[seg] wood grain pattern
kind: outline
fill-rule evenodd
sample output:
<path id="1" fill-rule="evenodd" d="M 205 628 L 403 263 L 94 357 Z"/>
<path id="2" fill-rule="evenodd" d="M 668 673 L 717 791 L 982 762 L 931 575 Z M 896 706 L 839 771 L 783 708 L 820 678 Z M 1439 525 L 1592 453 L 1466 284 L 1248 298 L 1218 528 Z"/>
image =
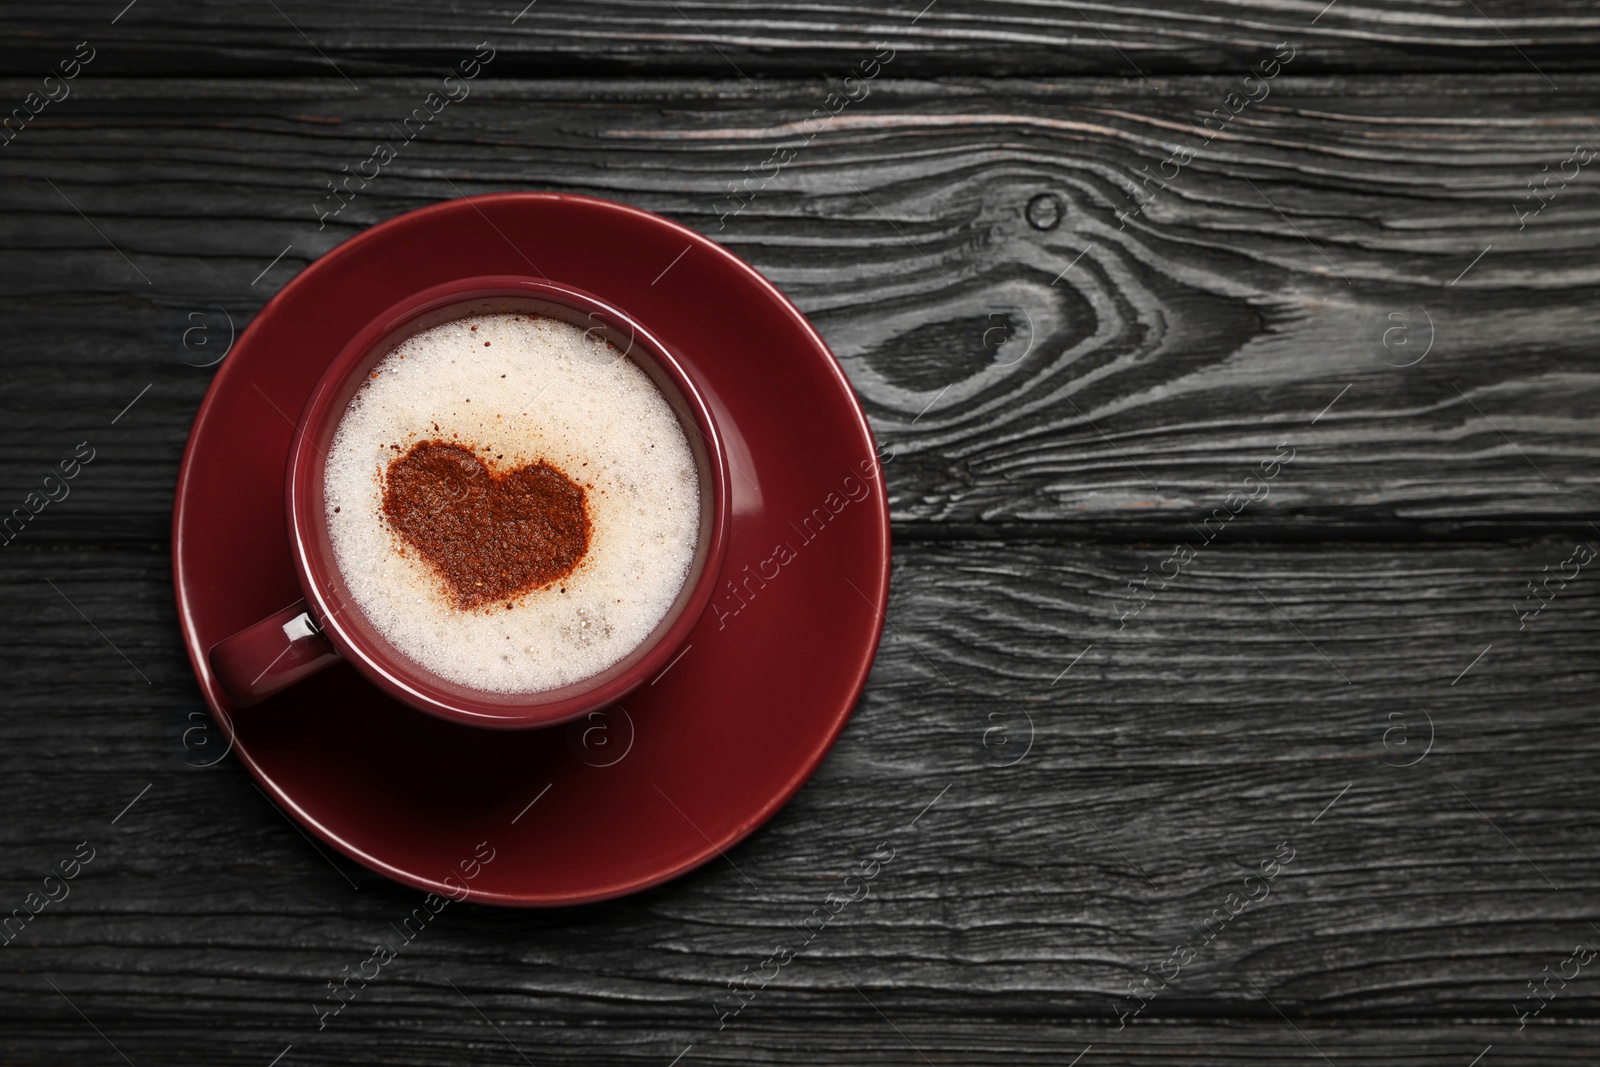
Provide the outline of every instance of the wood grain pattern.
<path id="1" fill-rule="evenodd" d="M 1586 969 L 1519 1033 L 1532 982 L 1599 937 L 1594 695 L 1600 603 L 1586 569 L 1530 620 L 1528 591 L 1596 534 L 1596 170 L 1549 181 L 1578 144 L 1600 141 L 1595 15 L 1586 5 L 1234 3 L 1144 5 L 946 1 L 923 7 L 542 1 L 523 6 L 112 4 L 102 13 L 7 5 L 2 95 L 20 102 L 63 48 L 92 36 L 92 72 L 0 149 L 0 504 L 16 506 L 85 440 L 96 459 L 0 553 L 2 916 L 83 840 L 98 850 L 70 891 L 0 950 L 0 1064 L 904 1063 L 1537 1065 L 1592 1063 L 1600 986 Z M 166 539 L 172 487 L 187 426 L 227 338 L 304 264 L 379 219 L 462 193 L 538 188 L 595 193 L 661 212 L 722 240 L 791 295 L 838 353 L 887 445 L 896 547 L 888 631 L 859 710 L 812 783 L 733 855 L 755 888 L 719 863 L 626 901 L 545 914 L 454 906 L 323 1031 L 314 1006 L 418 896 L 311 846 L 229 760 L 200 771 L 217 753 L 176 632 Z M 500 49 L 491 68 L 323 229 L 321 198 L 440 83 L 441 70 L 487 37 Z M 896 856 L 850 906 L 719 1031 L 732 991 L 883 841 Z M 1195 129 L 1284 38 L 1296 58 L 1213 138 Z M 880 39 L 898 50 L 867 96 L 821 126 L 806 122 Z M 1295 851 L 1265 899 L 1219 925 L 1242 881 L 1285 842 Z M 1197 954 L 1124 1030 L 1130 988 L 1187 941 Z M 1240 501 L 1283 442 L 1294 449 L 1257 502 Z M 1142 186 L 1182 144 L 1197 151 L 1175 174 Z"/>
<path id="2" fill-rule="evenodd" d="M 1591 6 L 1571 0 L 1364 4 L 1341 0 L 1260 0 L 1140 3 L 1060 0 L 914 0 L 898 4 L 694 0 L 646 4 L 633 0 L 511 0 L 485 5 L 460 2 L 311 3 L 300 0 L 241 6 L 218 0 L 193 0 L 177 5 L 110 3 L 68 11 L 11 0 L 0 9 L 9 30 L 0 54 L 6 70 L 46 69 L 85 36 L 107 45 L 95 68 L 101 73 L 182 76 L 281 73 L 323 77 L 337 70 L 354 80 L 449 65 L 485 38 L 496 43 L 501 73 L 521 77 L 670 73 L 739 80 L 788 75 L 841 77 L 879 41 L 894 41 L 900 76 L 1102 75 L 1123 79 L 1174 73 L 1232 72 L 1285 37 L 1305 42 L 1308 66 L 1318 72 L 1545 71 L 1591 70 L 1600 21 Z"/>
<path id="3" fill-rule="evenodd" d="M 0 768 L 9 789 L 0 893 L 17 902 L 80 839 L 98 848 L 67 900 L 46 910 L 5 953 L 6 1043 L 15 1062 L 74 1049 L 84 1063 L 112 1060 L 46 978 L 131 1055 L 159 1047 L 166 1062 L 264 1063 L 292 1041 L 292 1062 L 517 1062 L 461 993 L 538 1062 L 666 1062 L 689 1043 L 704 1061 L 907 1062 L 917 1061 L 878 1009 L 925 1053 L 974 1063 L 1066 1062 L 1086 1044 L 1124 1061 L 1236 1062 L 1247 1044 L 1287 1061 L 1319 1059 L 1271 1005 L 1284 1010 L 1323 1052 L 1375 1063 L 1447 1063 L 1491 1044 L 1517 1062 L 1579 1062 L 1597 1002 L 1591 983 L 1576 980 L 1519 1036 L 1511 1004 L 1593 931 L 1600 815 L 1588 783 L 1600 736 L 1589 709 L 1600 598 L 1585 574 L 1520 635 L 1508 604 L 1528 575 L 1571 549 L 1557 539 L 1519 546 L 1216 547 L 1122 631 L 1109 604 L 1150 553 L 1132 548 L 964 543 L 899 551 L 885 642 L 862 705 L 814 781 L 732 856 L 756 888 L 720 863 L 626 901 L 547 914 L 468 907 L 448 911 L 320 1035 L 312 1002 L 419 895 L 311 849 L 232 764 L 194 771 L 182 735 L 197 704 L 171 614 L 164 552 L 157 545 L 20 551 L 0 574 L 5 602 L 31 626 L 4 655 L 10 704 Z M 895 849 L 865 898 L 845 911 L 719 1034 L 712 1001 L 807 916 L 880 841 Z M 1165 960 L 1282 841 L 1295 851 L 1265 900 L 1227 923 L 1143 1016 L 1118 1032 L 1128 980 Z M 1425 1035 L 1437 1060 L 1411 1047 Z"/>
<path id="4" fill-rule="evenodd" d="M 825 85 L 786 83 L 777 102 L 726 85 L 486 82 L 445 112 L 324 228 L 329 183 L 364 158 L 435 85 L 431 79 L 380 83 L 358 96 L 337 82 L 119 82 L 91 85 L 28 128 L 0 155 L 0 207 L 12 218 L 0 248 L 12 358 L 4 370 L 8 497 L 26 493 L 32 470 L 113 416 L 144 383 L 156 384 L 125 424 L 99 431 L 142 459 L 104 496 L 86 484 L 83 504 L 61 518 L 76 536 L 163 536 L 171 468 L 214 352 L 297 267 L 373 222 L 445 197 L 504 189 L 555 188 L 619 198 L 701 228 L 752 262 L 806 310 L 844 363 L 881 437 L 896 450 L 889 477 L 898 529 L 1028 537 L 1072 536 L 1078 526 L 1134 537 L 1210 515 L 1286 440 L 1300 457 L 1264 501 L 1243 511 L 1230 536 L 1406 535 L 1468 519 L 1496 529 L 1582 528 L 1595 514 L 1600 450 L 1591 431 L 1600 382 L 1589 354 L 1600 202 L 1592 167 L 1545 193 L 1550 203 L 1520 229 L 1512 206 L 1595 134 L 1597 79 L 1556 94 L 1535 77 L 1499 79 L 1488 92 L 1461 78 L 1410 78 L 1402 98 L 1358 79 L 1298 80 L 1282 75 L 1269 96 L 1205 144 L 1189 125 L 1238 87 L 1234 80 L 1184 79 L 1161 91 L 1023 82 L 971 82 L 952 90 L 886 81 L 802 145 Z M 1184 144 L 1204 147 L 1163 190 L 1138 185 Z M 762 164 L 787 144 L 797 155 L 767 184 Z M 111 366 L 148 368 L 142 381 L 105 374 Z M 728 190 L 754 172 L 741 212 Z"/>

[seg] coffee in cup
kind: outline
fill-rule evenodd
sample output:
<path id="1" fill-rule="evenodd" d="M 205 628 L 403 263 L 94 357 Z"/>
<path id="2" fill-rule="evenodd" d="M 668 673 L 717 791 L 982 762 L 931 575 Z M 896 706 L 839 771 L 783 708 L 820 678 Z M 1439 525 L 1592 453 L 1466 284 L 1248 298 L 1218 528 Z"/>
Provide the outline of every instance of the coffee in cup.
<path id="1" fill-rule="evenodd" d="M 464 316 L 409 336 L 376 364 L 351 398 L 327 449 L 322 496 L 332 553 L 352 604 L 394 649 L 429 673 L 470 689 L 499 694 L 534 693 L 573 684 L 608 669 L 646 641 L 678 598 L 700 545 L 700 475 L 694 451 L 676 411 L 649 376 L 595 330 L 538 314 L 502 313 Z"/>
<path id="2" fill-rule="evenodd" d="M 386 694 L 427 714 L 470 726 L 520 730 L 563 723 L 622 699 L 681 659 L 718 582 L 731 530 L 730 468 L 713 405 L 680 358 L 634 317 L 588 293 L 547 279 L 500 275 L 459 278 L 417 291 L 367 322 L 346 341 L 313 387 L 294 429 L 285 475 L 284 507 L 290 554 L 304 598 L 214 644 L 206 657 L 221 690 L 236 707 L 249 707 L 343 661 Z"/>

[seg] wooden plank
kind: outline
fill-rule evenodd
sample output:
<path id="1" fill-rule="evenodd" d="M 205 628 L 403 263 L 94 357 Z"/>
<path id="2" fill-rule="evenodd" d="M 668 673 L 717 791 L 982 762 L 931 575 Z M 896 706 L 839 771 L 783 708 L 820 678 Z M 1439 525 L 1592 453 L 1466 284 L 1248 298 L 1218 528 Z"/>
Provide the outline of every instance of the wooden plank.
<path id="1" fill-rule="evenodd" d="M 89 436 L 118 450 L 119 477 L 101 484 L 90 471 L 72 505 L 40 517 L 40 536 L 162 538 L 174 461 L 212 361 L 263 300 L 308 261 L 373 222 L 449 196 L 506 189 L 565 189 L 622 199 L 700 228 L 752 262 L 805 309 L 843 361 L 881 437 L 895 449 L 889 472 L 898 536 L 1135 537 L 1237 508 L 1236 491 L 1258 494 L 1230 523 L 1230 536 L 1445 535 L 1462 519 L 1499 532 L 1593 519 L 1600 452 L 1593 415 L 1600 384 L 1588 331 L 1600 276 L 1596 261 L 1600 193 L 1574 144 L 1596 144 L 1600 78 L 1569 78 L 1557 93 L 1536 77 L 1308 80 L 1283 76 L 1208 143 L 1191 126 L 1238 87 L 1237 79 L 1180 79 L 1160 87 L 1004 81 L 936 85 L 880 80 L 868 98 L 808 135 L 828 85 L 784 82 L 756 93 L 729 84 L 479 81 L 323 228 L 329 189 L 436 86 L 432 80 L 374 82 L 359 96 L 339 82 L 87 80 L 73 97 L 41 116 L 0 153 L 1 291 L 10 351 L 0 403 L 0 491 L 20 499 L 40 473 Z M 1295 456 L 1262 495 L 1246 483 L 1287 441 Z M 1164 188 L 1140 184 L 1183 146 L 1202 147 Z M 1539 215 L 1529 183 L 1565 169 L 1577 177 L 1550 180 Z M 147 383 L 154 387 L 116 427 L 109 422 Z"/>
<path id="2" fill-rule="evenodd" d="M 1526 984 L 1600 936 L 1593 927 L 1600 820 L 1590 782 L 1600 737 L 1592 712 L 1600 599 L 1585 572 L 1519 634 L 1512 606 L 1527 578 L 1572 549 L 1555 539 L 1521 546 L 1214 546 L 1123 628 L 1115 604 L 1159 547 L 915 545 L 898 552 L 885 642 L 861 705 L 823 768 L 788 807 L 733 853 L 754 888 L 721 863 L 629 900 L 551 914 L 464 907 L 448 911 L 323 1032 L 312 1004 L 419 895 L 314 852 L 232 763 L 195 771 L 182 737 L 198 704 L 176 634 L 160 546 L 14 551 L 3 558 L 8 713 L 0 723 L 0 773 L 8 783 L 0 893 L 15 904 L 80 840 L 98 849 L 71 892 L 4 950 L 7 1055 L 115 1063 L 76 1008 L 133 1058 L 157 1048 L 168 1061 L 265 1063 L 292 1042 L 292 1062 L 519 1062 L 485 1017 L 538 1062 L 667 1062 L 688 1044 L 703 1062 L 914 1063 L 905 1037 L 932 1061 L 1065 1063 L 1092 1042 L 1095 1057 L 1233 1064 L 1250 1053 L 1275 1061 L 1464 1064 L 1490 1043 L 1499 1062 L 1577 1063 L 1592 1053 L 1596 986 L 1574 979 L 1519 1036 L 1513 1002 L 1532 1008 Z M 764 960 L 882 842 L 895 851 L 868 887 L 720 1031 L 712 1000 Z M 1196 955 L 1123 1031 L 1129 985 L 1188 943 Z M 1258 904 L 1231 901 L 1283 842 L 1293 853 Z"/>
<path id="3" fill-rule="evenodd" d="M 87 37 L 99 48 L 93 68 L 97 74 L 197 76 L 279 73 L 319 76 L 337 71 L 353 80 L 452 65 L 485 39 L 495 44 L 500 74 L 519 77 L 680 74 L 739 80 L 774 76 L 843 77 L 881 42 L 893 42 L 897 77 L 1103 74 L 1124 79 L 1178 73 L 1232 73 L 1283 39 L 1304 43 L 1307 67 L 1319 73 L 1373 71 L 1563 72 L 1594 69 L 1600 20 L 1587 4 L 1549 0 L 1521 4 L 1506 0 L 1440 6 L 1414 0 L 1377 7 L 1336 0 L 1243 0 L 1041 3 L 1024 0 L 912 0 L 903 4 L 763 3 L 752 0 L 688 0 L 666 4 L 611 0 L 512 0 L 486 5 L 391 0 L 381 4 L 284 2 L 243 8 L 217 0 L 195 0 L 179 8 L 113 1 L 91 13 L 14 3 L 5 12 L 8 33 L 0 53 L 5 70 L 45 73 Z"/>
<path id="4" fill-rule="evenodd" d="M 715 1064 L 787 1064 L 894 1065 L 958 1063 L 975 1067 L 1091 1067 L 1094 1063 L 1136 1067 L 1177 1063 L 1202 1067 L 1228 1067 L 1255 1062 L 1301 1067 L 1351 1062 L 1376 1067 L 1462 1067 L 1492 1048 L 1480 1062 L 1535 1066 L 1592 1063 L 1593 1030 L 1579 1025 L 1546 1028 L 1536 1040 L 1510 1040 L 1481 1026 L 1377 1022 L 1358 1027 L 1321 1025 L 1297 1019 L 1292 1027 L 1279 1018 L 1217 1023 L 1168 1023 L 1135 1035 L 1110 1035 L 1074 1020 L 996 1016 L 973 1022 L 895 1001 L 885 991 L 864 987 L 871 1005 L 853 990 L 806 1003 L 815 1014 L 786 1011 L 747 1034 L 710 1040 L 694 1024 L 665 1025 L 608 1020 L 604 1029 L 578 1026 L 564 1016 L 518 1012 L 511 997 L 497 999 L 471 988 L 470 999 L 485 1009 L 482 1018 L 466 1004 L 413 1019 L 394 1014 L 387 1029 L 368 1027 L 295 1045 L 265 1022 L 237 1021 L 165 1035 L 117 1018 L 116 1044 L 140 1064 L 139 1054 L 161 1053 L 163 1063 L 263 1067 L 278 1052 L 286 1052 L 278 1067 L 334 1062 L 362 1067 L 400 1062 L 415 1067 L 517 1067 L 595 1063 L 664 1067 Z M 30 1018 L 16 1047 L 56 1062 L 121 1064 L 115 1051 L 76 1016 L 45 1028 Z M 72 995 L 99 1024 L 99 1003 L 81 990 Z"/>

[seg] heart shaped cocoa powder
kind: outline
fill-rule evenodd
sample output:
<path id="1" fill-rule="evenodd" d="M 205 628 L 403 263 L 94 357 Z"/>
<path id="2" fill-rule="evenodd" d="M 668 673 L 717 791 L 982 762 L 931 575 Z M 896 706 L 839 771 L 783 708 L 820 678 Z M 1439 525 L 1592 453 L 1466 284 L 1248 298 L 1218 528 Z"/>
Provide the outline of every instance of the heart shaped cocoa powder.
<path id="1" fill-rule="evenodd" d="M 515 597 L 566 576 L 583 559 L 592 530 L 585 505 L 585 489 L 545 461 L 499 474 L 492 473 L 474 451 L 454 443 L 432 440 L 419 442 L 389 464 L 383 492 L 383 510 L 392 527 L 443 580 L 457 608 L 476 609 Z"/>

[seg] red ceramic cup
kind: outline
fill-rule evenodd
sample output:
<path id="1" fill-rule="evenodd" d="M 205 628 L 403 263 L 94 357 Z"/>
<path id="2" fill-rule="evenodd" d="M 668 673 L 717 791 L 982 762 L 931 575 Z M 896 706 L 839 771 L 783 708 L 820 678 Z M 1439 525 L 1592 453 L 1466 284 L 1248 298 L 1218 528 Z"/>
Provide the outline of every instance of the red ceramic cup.
<path id="1" fill-rule="evenodd" d="M 286 517 L 292 553 L 305 599 L 213 646 L 208 658 L 223 690 L 237 706 L 250 706 L 343 659 L 348 661 L 382 691 L 418 709 L 449 720 L 484 727 L 514 729 L 559 724 L 615 702 L 666 666 L 708 605 L 726 552 L 729 530 L 728 464 L 713 413 L 688 370 L 641 324 L 593 295 L 547 281 L 513 276 L 465 278 L 430 288 L 395 304 L 350 340 L 323 374 L 299 418 L 286 472 Z M 696 555 L 675 602 L 645 641 L 612 667 L 570 685 L 535 693 L 507 694 L 476 690 L 434 675 L 400 653 L 370 624 L 350 596 L 335 560 L 325 517 L 323 490 L 326 455 L 349 402 L 375 365 L 405 339 L 436 325 L 471 315 L 509 312 L 542 315 L 572 323 L 607 341 L 648 375 L 677 412 L 699 467 L 701 511 Z"/>

